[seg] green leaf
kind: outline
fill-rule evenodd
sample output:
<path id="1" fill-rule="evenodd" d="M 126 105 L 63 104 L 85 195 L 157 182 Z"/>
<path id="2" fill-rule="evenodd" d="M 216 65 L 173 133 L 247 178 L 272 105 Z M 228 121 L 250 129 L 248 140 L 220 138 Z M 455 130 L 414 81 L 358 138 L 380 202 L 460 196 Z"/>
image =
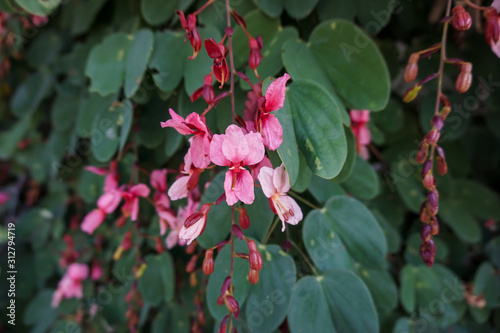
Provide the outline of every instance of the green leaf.
<path id="1" fill-rule="evenodd" d="M 106 110 L 110 107 L 112 103 L 117 97 L 115 94 L 106 96 L 104 97 L 97 93 L 93 93 L 86 96 L 82 96 L 79 103 L 78 108 L 78 114 L 76 124 L 76 129 L 79 136 L 84 138 L 88 138 L 92 136 L 93 123 L 97 115 Z"/>
<path id="2" fill-rule="evenodd" d="M 57 317 L 57 309 L 50 306 L 54 289 L 43 289 L 35 296 L 32 299 L 24 312 L 24 317 L 23 321 L 25 325 L 43 324 L 47 328 Z"/>
<path id="3" fill-rule="evenodd" d="M 0 158 L 5 159 L 10 158 L 16 149 L 18 144 L 24 137 L 30 128 L 32 124 L 32 119 L 30 116 L 26 116 L 21 119 L 14 124 L 11 128 L 5 131 L 0 132 Z"/>
<path id="4" fill-rule="evenodd" d="M 368 109 L 374 111 L 383 109 L 388 102 L 390 91 L 390 82 L 388 70 L 382 55 L 371 39 L 360 29 L 350 22 L 342 20 L 334 20 L 321 23 L 314 30 L 309 39 L 310 48 L 316 59 L 334 86 L 337 93 L 345 100 L 347 108 L 356 109 Z"/>
<path id="5" fill-rule="evenodd" d="M 188 56 L 190 51 L 189 42 L 184 42 L 184 33 L 167 30 L 161 32 L 156 32 L 155 35 L 154 49 L 149 63 L 149 67 L 156 71 L 153 75 L 153 79 L 158 88 L 162 91 L 167 92 L 174 90 L 180 83 L 184 74 L 186 61 L 185 60 Z"/>
<path id="6" fill-rule="evenodd" d="M 342 106 L 337 104 L 326 91 L 315 83 L 310 81 L 296 81 L 287 88 L 287 96 L 292 114 L 297 121 L 293 121 L 299 147 L 304 154 L 309 166 L 314 173 L 323 178 L 333 178 L 339 173 L 345 161 L 347 154 L 347 145 L 340 116 L 340 111 Z"/>
<path id="7" fill-rule="evenodd" d="M 213 317 L 217 320 L 221 320 L 227 314 L 228 310 L 224 304 L 221 306 L 217 304 L 217 299 L 220 295 L 220 291 L 224 280 L 230 275 L 231 259 L 231 249 L 229 244 L 217 253 L 214 264 L 214 271 L 209 277 L 207 287 L 207 295 L 206 293 L 208 309 Z M 234 259 L 233 276 L 232 280 L 234 287 L 234 295 L 233 295 L 238 302 L 241 310 L 242 309 L 248 294 L 249 289 L 251 285 L 248 279 L 249 264 L 247 260 L 238 259 Z M 235 252 L 248 254 L 248 248 L 245 241 L 236 240 L 235 245 Z"/>
<path id="8" fill-rule="evenodd" d="M 158 305 L 163 299 L 167 302 L 173 298 L 174 294 L 174 285 L 175 281 L 174 276 L 174 270 L 172 258 L 168 252 L 156 255 L 149 255 L 144 258 L 147 266 L 142 276 L 138 280 L 138 290 L 145 301 L 154 306 Z"/>
<path id="9" fill-rule="evenodd" d="M 339 174 L 331 180 L 337 183 L 341 183 L 347 180 L 351 175 L 354 169 L 357 159 L 356 142 L 351 128 L 344 125 L 344 132 L 346 137 L 347 147 L 347 153 L 346 160 Z"/>
<path id="10" fill-rule="evenodd" d="M 389 185 L 397 190 L 403 202 L 408 209 L 414 213 L 418 214 L 422 204 L 426 199 L 424 193 L 424 189 L 421 183 L 417 182 L 415 179 L 416 168 L 407 160 L 400 159 L 391 163 L 391 177 Z"/>
<path id="11" fill-rule="evenodd" d="M 382 111 L 378 112 L 374 112 L 370 113 L 370 119 L 376 124 L 383 130 L 389 132 L 393 132 L 397 131 L 401 129 L 403 125 L 403 119 L 404 115 L 403 112 L 403 108 L 400 102 L 395 98 L 391 98 L 386 107 Z"/>
<path id="12" fill-rule="evenodd" d="M 388 312 L 394 309 L 398 304 L 398 292 L 396 284 L 391 275 L 386 270 L 372 269 L 366 269 L 358 264 L 356 272 L 366 285 L 371 295 L 376 307 L 379 312 Z"/>
<path id="13" fill-rule="evenodd" d="M 367 288 L 361 280 L 351 272 L 343 269 L 334 269 L 321 276 L 315 277 L 306 277 L 300 280 L 294 289 L 292 303 L 288 319 L 292 333 L 305 332 L 378 332 L 378 319 L 373 301 Z"/>
<path id="14" fill-rule="evenodd" d="M 207 224 L 203 234 L 197 238 L 198 243 L 204 248 L 209 248 L 214 246 L 225 239 L 230 232 L 231 224 L 231 209 L 224 200 L 223 202 L 216 206 L 212 206 L 207 217 Z M 203 194 L 201 202 L 203 203 L 215 202 L 224 192 L 224 187 L 225 171 L 220 171 L 213 179 L 208 187 Z"/>
<path id="15" fill-rule="evenodd" d="M 151 55 L 153 50 L 154 42 L 154 36 L 151 30 L 147 29 L 141 29 L 135 34 L 127 56 L 127 61 L 125 69 L 125 80 L 124 89 L 125 95 L 129 98 L 135 94 L 140 85 L 148 64 Z"/>
<path id="16" fill-rule="evenodd" d="M 141 144 L 150 149 L 155 148 L 161 144 L 166 134 L 166 130 L 160 126 L 160 122 L 170 119 L 168 112 L 168 103 L 162 100 L 158 97 L 153 97 L 144 107 L 139 116 L 138 122 L 139 128 L 138 136 Z"/>
<path id="17" fill-rule="evenodd" d="M 299 175 L 301 175 L 297 177 L 297 181 L 295 183 L 292 187 L 293 190 L 300 193 L 305 192 L 308 187 L 313 174 L 311 170 L 307 164 L 307 162 L 303 153 L 299 151 Z"/>
<path id="18" fill-rule="evenodd" d="M 28 12 L 32 14 L 41 16 L 45 16 L 49 14 L 58 7 L 62 0 L 40 1 L 42 0 L 13 0 L 21 7 Z"/>
<path id="19" fill-rule="evenodd" d="M 321 21 L 333 19 L 345 19 L 351 21 L 353 21 L 356 14 L 356 1 L 351 1 L 347 2 L 343 1 L 320 0 L 317 7 L 317 13 Z"/>
<path id="20" fill-rule="evenodd" d="M 50 64 L 55 60 L 61 51 L 63 46 L 63 42 L 61 37 L 56 31 L 52 30 L 47 30 L 42 32 L 39 36 L 33 40 L 33 42 L 30 46 L 27 59 L 29 64 L 33 67 L 37 67 Z"/>
<path id="21" fill-rule="evenodd" d="M 500 198 L 498 194 L 479 182 L 463 179 L 457 179 L 453 181 L 453 199 L 456 204 L 464 207 L 470 214 L 479 219 L 500 219 Z"/>
<path id="22" fill-rule="evenodd" d="M 151 333 L 162 333 L 166 332 L 173 333 L 189 333 L 189 320 L 186 309 L 185 311 L 180 305 L 174 304 L 162 308 L 153 319 L 152 324 Z"/>
<path id="23" fill-rule="evenodd" d="M 75 35 L 79 35 L 88 31 L 100 10 L 106 2 L 106 0 L 88 0 L 84 2 L 72 2 L 71 20 L 71 34 L 75 36 Z"/>
<path id="24" fill-rule="evenodd" d="M 83 200 L 87 203 L 93 203 L 97 202 L 98 197 L 102 194 L 102 189 L 104 185 L 104 177 L 93 173 L 93 172 L 82 170 L 78 178 L 77 189 L 78 193 Z"/>
<path id="25" fill-rule="evenodd" d="M 500 276 L 497 275 L 493 266 L 488 262 L 483 262 L 479 267 L 475 273 L 473 287 L 474 285 L 473 294 L 476 295 L 483 295 L 484 298 L 488 307 L 497 307 L 500 303 Z"/>
<path id="26" fill-rule="evenodd" d="M 267 15 L 272 18 L 276 18 L 280 16 L 283 10 L 284 2 L 286 0 L 256 0 L 256 3 L 259 8 Z"/>
<path id="27" fill-rule="evenodd" d="M 263 265 L 258 283 L 250 287 L 245 309 L 245 316 L 248 320 L 247 324 L 252 331 L 262 333 L 270 333 L 278 327 L 286 316 L 288 311 L 294 285 L 296 281 L 296 268 L 292 257 L 283 252 L 279 246 L 275 245 L 259 245 L 258 248 L 262 255 L 263 259 Z"/>
<path id="28" fill-rule="evenodd" d="M 361 24 L 368 33 L 373 34 L 377 33 L 388 24 L 395 7 L 399 3 L 391 0 L 356 0 L 356 6 L 358 19 L 359 19 Z"/>
<path id="29" fill-rule="evenodd" d="M 52 85 L 52 76 L 46 71 L 40 71 L 29 76 L 23 83 L 19 85 L 10 101 L 10 107 L 14 115 L 18 117 L 22 117 L 26 115 L 32 115 L 37 109 L 42 101 L 48 94 Z"/>
<path id="30" fill-rule="evenodd" d="M 118 131 L 119 127 L 121 112 L 121 107 L 111 105 L 109 108 L 100 110 L 94 119 L 92 129 L 92 134 L 90 138 L 91 139 L 92 151 L 97 160 L 101 162 L 107 162 L 113 157 L 118 147 L 120 140 Z"/>
<path id="31" fill-rule="evenodd" d="M 171 1 L 166 2 L 162 0 L 141 0 L 141 11 L 142 15 L 148 24 L 153 25 L 159 25 L 168 21 L 174 14 L 175 10 L 178 6 L 179 1 Z"/>
<path id="32" fill-rule="evenodd" d="M 397 253 L 401 246 L 401 236 L 398 229 L 393 226 L 386 218 L 383 214 L 378 211 L 378 209 L 372 209 L 371 211 L 376 218 L 379 224 L 382 229 L 387 241 L 387 248 L 389 253 Z"/>
<path id="33" fill-rule="evenodd" d="M 497 236 L 488 242 L 486 246 L 485 251 L 490 260 L 496 268 L 500 268 L 500 236 Z"/>
<path id="34" fill-rule="evenodd" d="M 356 154 L 356 161 L 352 172 L 349 178 L 341 185 L 347 192 L 351 194 L 355 197 L 364 200 L 370 200 L 374 198 L 379 194 L 380 190 L 380 184 L 379 179 L 377 174 L 371 165 L 366 161 Z"/>
<path id="35" fill-rule="evenodd" d="M 92 92 L 97 92 L 104 96 L 117 92 L 123 84 L 125 76 L 125 66 L 129 49 L 132 43 L 132 39 L 124 33 L 115 33 L 108 36 L 99 44 L 93 47 L 88 58 L 85 71 L 85 75 L 91 79 L 91 86 L 89 90 Z"/>
<path id="36" fill-rule="evenodd" d="M 51 111 L 52 121 L 55 131 L 65 131 L 74 126 L 74 122 L 75 118 L 78 114 L 74 109 L 78 102 L 78 97 L 64 94 L 65 93 L 59 93 L 56 98 Z"/>
<path id="37" fill-rule="evenodd" d="M 440 200 L 438 216 L 452 229 L 458 238 L 467 243 L 476 243 L 480 241 L 481 237 L 481 231 L 478 223 L 466 210 L 463 205 L 451 200 Z"/>
<path id="38" fill-rule="evenodd" d="M 119 119 L 121 123 L 120 136 L 120 140 L 119 151 L 121 152 L 125 146 L 130 131 L 132 127 L 133 121 L 133 108 L 132 104 L 130 100 L 126 100 L 121 104 L 122 112 L 122 117 Z"/>
<path id="39" fill-rule="evenodd" d="M 316 200 L 322 204 L 326 203 L 327 200 L 334 196 L 341 195 L 346 195 L 345 190 L 339 185 L 333 182 L 326 182 L 321 178 L 317 176 L 313 175 L 311 178 L 310 183 L 308 189 L 309 191 Z"/>
<path id="40" fill-rule="evenodd" d="M 318 0 L 300 1 L 302 0 L 284 0 L 284 5 L 287 12 L 292 18 L 297 19 L 302 19 L 311 14 L 318 2 Z"/>
<path id="41" fill-rule="evenodd" d="M 290 108 L 288 100 L 285 101 L 282 109 L 275 113 L 283 129 L 283 143 L 278 147 L 277 151 L 289 175 L 290 181 L 290 185 L 293 186 L 298 178 L 300 162 L 297 147 L 297 143 L 294 130 L 292 114 Z"/>

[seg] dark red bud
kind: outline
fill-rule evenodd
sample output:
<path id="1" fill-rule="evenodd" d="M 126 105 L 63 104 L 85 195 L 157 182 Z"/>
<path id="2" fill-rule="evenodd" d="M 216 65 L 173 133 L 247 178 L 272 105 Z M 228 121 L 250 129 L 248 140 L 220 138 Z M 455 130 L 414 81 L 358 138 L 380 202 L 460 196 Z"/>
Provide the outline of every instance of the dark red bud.
<path id="1" fill-rule="evenodd" d="M 485 38 L 488 44 L 492 45 L 497 43 L 500 38 L 500 24 L 498 20 L 499 15 L 496 9 L 492 7 L 490 7 L 483 11 L 483 14 L 486 19 Z"/>
<path id="2" fill-rule="evenodd" d="M 164 252 L 164 248 L 163 243 L 159 237 L 156 237 L 155 240 L 155 249 L 157 252 L 158 253 L 162 253 Z"/>
<path id="3" fill-rule="evenodd" d="M 440 116 L 436 115 L 432 118 L 431 124 L 435 127 L 437 131 L 439 131 L 443 128 L 444 124 L 443 120 Z"/>
<path id="4" fill-rule="evenodd" d="M 240 210 L 239 221 L 239 225 L 240 225 L 242 229 L 248 229 L 250 225 L 250 219 L 245 208 L 243 206 Z"/>
<path id="5" fill-rule="evenodd" d="M 116 222 L 116 226 L 120 228 L 124 226 L 126 224 L 127 218 L 126 216 L 122 215 L 121 215 Z"/>
<path id="6" fill-rule="evenodd" d="M 436 158 L 438 169 L 439 174 L 443 176 L 444 175 L 447 173 L 448 169 L 446 161 L 444 152 L 442 148 L 438 146 L 437 149 L 438 155 Z"/>
<path id="7" fill-rule="evenodd" d="M 472 64 L 470 63 L 465 63 L 461 65 L 461 70 L 458 77 L 457 78 L 455 87 L 456 89 L 459 93 L 463 93 L 467 91 L 470 87 L 472 82 L 472 76 L 471 72 L 472 68 Z"/>
<path id="8" fill-rule="evenodd" d="M 433 191 L 430 191 L 427 196 L 428 206 L 429 212 L 431 216 L 435 216 L 437 214 L 438 210 L 438 205 L 439 201 L 437 193 L 434 189 Z"/>
<path id="9" fill-rule="evenodd" d="M 440 133 L 439 131 L 435 129 L 431 129 L 427 134 L 425 137 L 426 141 L 430 144 L 428 145 L 435 145 L 438 141 L 440 137 Z"/>
<path id="10" fill-rule="evenodd" d="M 220 295 L 224 295 L 226 291 L 228 291 L 229 288 L 231 283 L 231 278 L 229 275 L 224 281 L 221 287 L 221 291 Z"/>
<path id="11" fill-rule="evenodd" d="M 132 246 L 132 233 L 133 232 L 130 231 L 126 232 L 124 237 L 122 241 L 122 245 L 121 245 L 124 251 L 125 251 L 131 248 Z"/>
<path id="12" fill-rule="evenodd" d="M 426 223 L 428 223 L 430 219 L 430 216 L 428 212 L 428 209 L 427 204 L 428 206 L 427 199 L 421 206 L 419 215 L 421 222 Z"/>
<path id="13" fill-rule="evenodd" d="M 243 233 L 239 226 L 235 224 L 233 224 L 232 227 L 232 231 L 237 238 L 241 240 L 243 239 Z"/>
<path id="14" fill-rule="evenodd" d="M 197 212 L 191 215 L 185 220 L 184 225 L 185 228 L 188 228 L 197 223 L 204 215 L 199 212 Z"/>
<path id="15" fill-rule="evenodd" d="M 432 266 L 434 262 L 436 249 L 434 241 L 431 238 L 428 242 L 422 243 L 421 247 L 420 248 L 420 254 L 422 259 L 427 266 L 432 267 Z"/>
<path id="16" fill-rule="evenodd" d="M 246 23 L 243 17 L 237 12 L 233 9 L 232 8 L 230 12 L 233 18 L 236 22 L 239 25 L 245 28 L 246 30 Z"/>
<path id="17" fill-rule="evenodd" d="M 227 324 L 229 316 L 227 315 L 226 315 L 221 322 L 218 332 L 219 333 L 227 333 Z M 220 304 L 221 305 L 224 303 Z"/>
<path id="18" fill-rule="evenodd" d="M 255 270 L 254 270 L 250 268 L 248 276 L 250 284 L 254 284 L 258 283 L 259 279 L 259 271 Z"/>
<path id="19" fill-rule="evenodd" d="M 428 224 L 426 224 L 422 226 L 421 231 L 421 238 L 422 242 L 428 242 L 431 238 L 431 231 L 432 229 L 430 225 Z"/>
<path id="20" fill-rule="evenodd" d="M 214 268 L 213 251 L 212 249 L 208 249 L 205 254 L 205 257 L 203 263 L 203 271 L 205 275 L 209 275 L 213 273 Z"/>
<path id="21" fill-rule="evenodd" d="M 259 271 L 262 269 L 263 263 L 263 259 L 259 251 L 250 251 L 249 254 L 249 261 L 251 269 L 258 271 Z"/>
<path id="22" fill-rule="evenodd" d="M 460 31 L 464 31 L 469 30 L 472 24 L 472 20 L 470 14 L 465 10 L 463 6 L 456 6 L 452 11 L 453 17 L 452 24 L 455 30 Z"/>
<path id="23" fill-rule="evenodd" d="M 186 267 L 186 271 L 187 273 L 191 273 L 195 270 L 198 257 L 199 256 L 195 255 L 193 256 L 192 256 Z"/>
<path id="24" fill-rule="evenodd" d="M 433 235 L 437 235 L 439 232 L 439 224 L 437 219 L 434 215 L 431 219 L 429 224 L 431 228 L 431 234 Z"/>
<path id="25" fill-rule="evenodd" d="M 423 179 L 423 185 L 426 189 L 430 190 L 434 188 L 435 187 L 436 181 L 432 173 L 428 173 Z"/>
<path id="26" fill-rule="evenodd" d="M 404 73 L 404 78 L 406 82 L 410 82 L 416 79 L 418 72 L 418 61 L 420 57 L 420 55 L 416 53 L 415 53 L 410 56 L 410 57 Z"/>
<path id="27" fill-rule="evenodd" d="M 226 295 L 224 299 L 225 299 L 225 304 L 228 310 L 233 313 L 236 319 L 238 318 L 239 314 L 239 305 L 235 298 L 231 295 Z"/>
<path id="28" fill-rule="evenodd" d="M 428 156 L 428 152 L 429 146 L 427 142 L 426 141 L 422 141 L 419 146 L 419 149 L 416 155 L 415 159 L 417 163 L 421 164 L 425 162 Z"/>
<path id="29" fill-rule="evenodd" d="M 424 164 L 422 168 L 422 172 L 421 174 L 423 179 L 431 170 L 432 166 L 432 162 L 431 160 L 427 160 Z"/>
<path id="30" fill-rule="evenodd" d="M 250 252 L 258 252 L 258 251 L 255 241 L 251 240 L 250 239 L 247 243 L 247 245 L 249 249 Z"/>

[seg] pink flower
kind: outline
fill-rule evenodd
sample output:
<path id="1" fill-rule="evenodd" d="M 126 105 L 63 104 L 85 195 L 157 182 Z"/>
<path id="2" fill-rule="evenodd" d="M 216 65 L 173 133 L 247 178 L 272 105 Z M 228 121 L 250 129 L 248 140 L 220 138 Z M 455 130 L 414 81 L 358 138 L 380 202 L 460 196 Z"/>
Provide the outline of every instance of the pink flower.
<path id="1" fill-rule="evenodd" d="M 166 178 L 167 174 L 167 170 L 166 169 L 163 169 L 159 170 L 154 170 L 151 172 L 150 181 L 152 187 L 158 192 L 162 193 L 166 191 L 167 187 L 167 182 Z"/>
<path id="2" fill-rule="evenodd" d="M 181 245 L 185 245 L 186 241 L 182 239 L 179 239 L 179 234 L 180 230 L 183 226 L 187 218 L 195 213 L 198 209 L 200 203 L 199 200 L 199 192 L 196 188 L 195 190 L 191 191 L 187 199 L 188 201 L 186 208 L 180 207 L 177 212 L 177 216 L 173 222 L 169 223 L 171 229 L 166 239 L 166 245 L 168 249 L 172 248 L 177 244 Z"/>
<path id="3" fill-rule="evenodd" d="M 48 22 L 48 18 L 47 16 L 31 15 L 31 20 L 34 26 L 38 27 L 42 25 L 44 25 Z"/>
<path id="4" fill-rule="evenodd" d="M 82 284 L 81 282 L 88 277 L 89 271 L 87 265 L 83 264 L 74 263 L 69 266 L 67 272 L 59 282 L 57 290 L 54 292 L 51 305 L 53 307 L 57 307 L 63 298 L 83 298 Z"/>
<path id="5" fill-rule="evenodd" d="M 256 122 L 255 123 L 256 130 L 262 135 L 264 145 L 274 151 L 280 146 L 283 140 L 283 130 L 281 124 L 274 114 L 270 113 L 282 108 L 285 100 L 286 84 L 290 77 L 286 72 L 282 77 L 278 78 L 270 84 L 266 92 L 265 98 L 261 97 L 258 100 L 259 110 Z M 247 117 L 250 116 L 253 107 L 255 97 L 249 93 L 248 96 L 249 98 L 246 113 Z M 254 119 L 246 119 L 251 121 Z"/>
<path id="6" fill-rule="evenodd" d="M 230 125 L 226 130 L 224 135 L 214 135 L 210 149 L 210 156 L 213 163 L 220 166 L 229 166 L 225 179 L 224 186 L 227 204 L 231 206 L 240 200 L 248 205 L 254 202 L 254 182 L 250 173 L 244 166 L 257 164 L 264 158 L 265 150 L 260 134 L 254 132 L 245 134 L 241 128 L 235 125 Z"/>
<path id="7" fill-rule="evenodd" d="M 125 203 L 122 207 L 122 211 L 125 216 L 130 216 L 132 221 L 136 221 L 138 216 L 139 210 L 139 197 L 147 197 L 150 193 L 150 189 L 144 184 L 138 184 L 131 187 L 126 191 L 122 194 L 125 200 Z"/>
<path id="8" fill-rule="evenodd" d="M 264 167 L 261 170 L 258 178 L 265 196 L 269 198 L 271 209 L 278 215 L 282 222 L 282 231 L 285 231 L 285 222 L 294 225 L 298 224 L 298 222 L 302 220 L 303 216 L 301 209 L 294 199 L 285 194 L 290 190 L 289 176 L 283 165 L 275 169 Z"/>
<path id="9" fill-rule="evenodd" d="M 182 168 L 181 174 L 171 186 L 168 192 L 168 196 L 169 196 L 171 200 L 176 200 L 187 197 L 190 191 L 196 188 L 200 175 L 205 169 L 199 169 L 193 166 L 191 157 L 192 145 L 186 154 L 184 158 L 184 165 L 180 167 Z M 189 141 L 192 142 L 192 139 Z"/>
<path id="10" fill-rule="evenodd" d="M 200 209 L 200 211 L 195 213 L 188 217 L 182 226 L 179 232 L 179 239 L 183 241 L 187 242 L 188 245 L 192 243 L 192 241 L 202 234 L 205 228 L 207 220 L 207 215 L 211 207 L 211 204 L 204 204 Z"/>
<path id="11" fill-rule="evenodd" d="M 489 20 L 487 17 L 487 25 L 486 29 L 490 31 L 489 36 L 491 36 L 489 42 L 491 46 L 493 52 L 500 58 L 500 39 L 498 39 L 495 43 L 494 38 L 495 33 L 493 31 L 499 27 L 500 25 L 500 15 L 498 15 L 498 12 L 500 12 L 500 0 L 496 0 L 491 4 L 491 8 L 492 7 L 496 10 L 497 14 L 496 17 L 493 12 L 494 11 L 489 12 L 489 16 L 488 14 Z"/>
<path id="12" fill-rule="evenodd" d="M 357 151 L 363 159 L 369 159 L 369 154 L 368 150 L 366 146 L 370 144 L 371 138 L 370 130 L 367 125 L 370 119 L 370 110 L 350 110 L 351 128 L 356 141 L 356 147 Z"/>
<path id="13" fill-rule="evenodd" d="M 8 201 L 10 196 L 9 195 L 8 193 L 0 192 L 0 206 L 1 206 Z"/>
<path id="14" fill-rule="evenodd" d="M 156 212 L 159 216 L 160 234 L 163 235 L 165 234 L 167 227 L 167 223 L 170 223 L 175 220 L 175 215 L 174 211 L 170 207 L 170 201 L 165 193 L 167 189 L 167 182 L 166 180 L 167 172 L 166 168 L 161 170 L 153 170 L 151 173 L 150 182 L 152 187 L 156 190 L 153 198 L 155 205 Z"/>
<path id="15" fill-rule="evenodd" d="M 195 167 L 201 169 L 207 168 L 210 163 L 209 155 L 211 134 L 206 125 L 204 117 L 203 118 L 198 114 L 194 112 L 188 115 L 185 120 L 171 109 L 169 111 L 172 118 L 165 122 L 161 122 L 161 127 L 174 127 L 181 135 L 188 135 L 193 134 L 191 146 L 191 159 Z"/>
<path id="16" fill-rule="evenodd" d="M 82 222 L 81 227 L 82 231 L 87 232 L 85 233 L 91 234 L 101 225 L 104 220 L 106 216 L 106 214 L 103 210 L 99 209 L 94 209 L 85 216 Z"/>
<path id="17" fill-rule="evenodd" d="M 272 166 L 271 162 L 268 157 L 264 157 L 262 161 L 257 164 L 253 166 L 250 166 L 252 176 L 254 180 L 258 180 L 258 176 L 262 168 L 263 167 L 267 167 L 272 168 Z"/>
<path id="18" fill-rule="evenodd" d="M 99 280 L 101 277 L 103 272 L 102 268 L 97 260 L 93 260 L 91 270 L 90 276 L 91 274 L 91 279 L 95 281 Z"/>

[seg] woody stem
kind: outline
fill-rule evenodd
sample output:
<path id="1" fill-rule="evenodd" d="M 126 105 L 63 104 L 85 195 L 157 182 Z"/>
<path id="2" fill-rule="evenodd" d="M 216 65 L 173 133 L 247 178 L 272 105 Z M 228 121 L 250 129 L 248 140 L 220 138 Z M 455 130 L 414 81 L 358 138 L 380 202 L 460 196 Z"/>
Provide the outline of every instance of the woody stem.
<path id="1" fill-rule="evenodd" d="M 231 102 L 232 122 L 234 125 L 235 121 L 235 110 L 234 87 L 234 74 L 235 70 L 234 65 L 234 59 L 232 45 L 232 33 L 228 34 L 228 47 L 229 51 L 230 69 L 230 88 Z M 227 26 L 228 30 L 231 30 L 231 24 L 230 17 L 231 19 L 229 0 L 226 0 L 226 6 Z"/>

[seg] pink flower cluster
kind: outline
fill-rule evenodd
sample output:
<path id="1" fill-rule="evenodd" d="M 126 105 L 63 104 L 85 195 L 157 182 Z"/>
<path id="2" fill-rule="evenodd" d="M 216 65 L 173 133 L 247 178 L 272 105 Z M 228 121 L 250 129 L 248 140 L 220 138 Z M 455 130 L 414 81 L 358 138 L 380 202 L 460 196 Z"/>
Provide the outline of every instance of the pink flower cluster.
<path id="1" fill-rule="evenodd" d="M 68 269 L 62 279 L 60 280 L 57 288 L 53 295 L 51 306 L 53 307 L 57 307 L 63 298 L 83 298 L 82 281 L 89 277 L 89 270 L 87 265 L 78 263 L 74 263 L 69 265 Z"/>

